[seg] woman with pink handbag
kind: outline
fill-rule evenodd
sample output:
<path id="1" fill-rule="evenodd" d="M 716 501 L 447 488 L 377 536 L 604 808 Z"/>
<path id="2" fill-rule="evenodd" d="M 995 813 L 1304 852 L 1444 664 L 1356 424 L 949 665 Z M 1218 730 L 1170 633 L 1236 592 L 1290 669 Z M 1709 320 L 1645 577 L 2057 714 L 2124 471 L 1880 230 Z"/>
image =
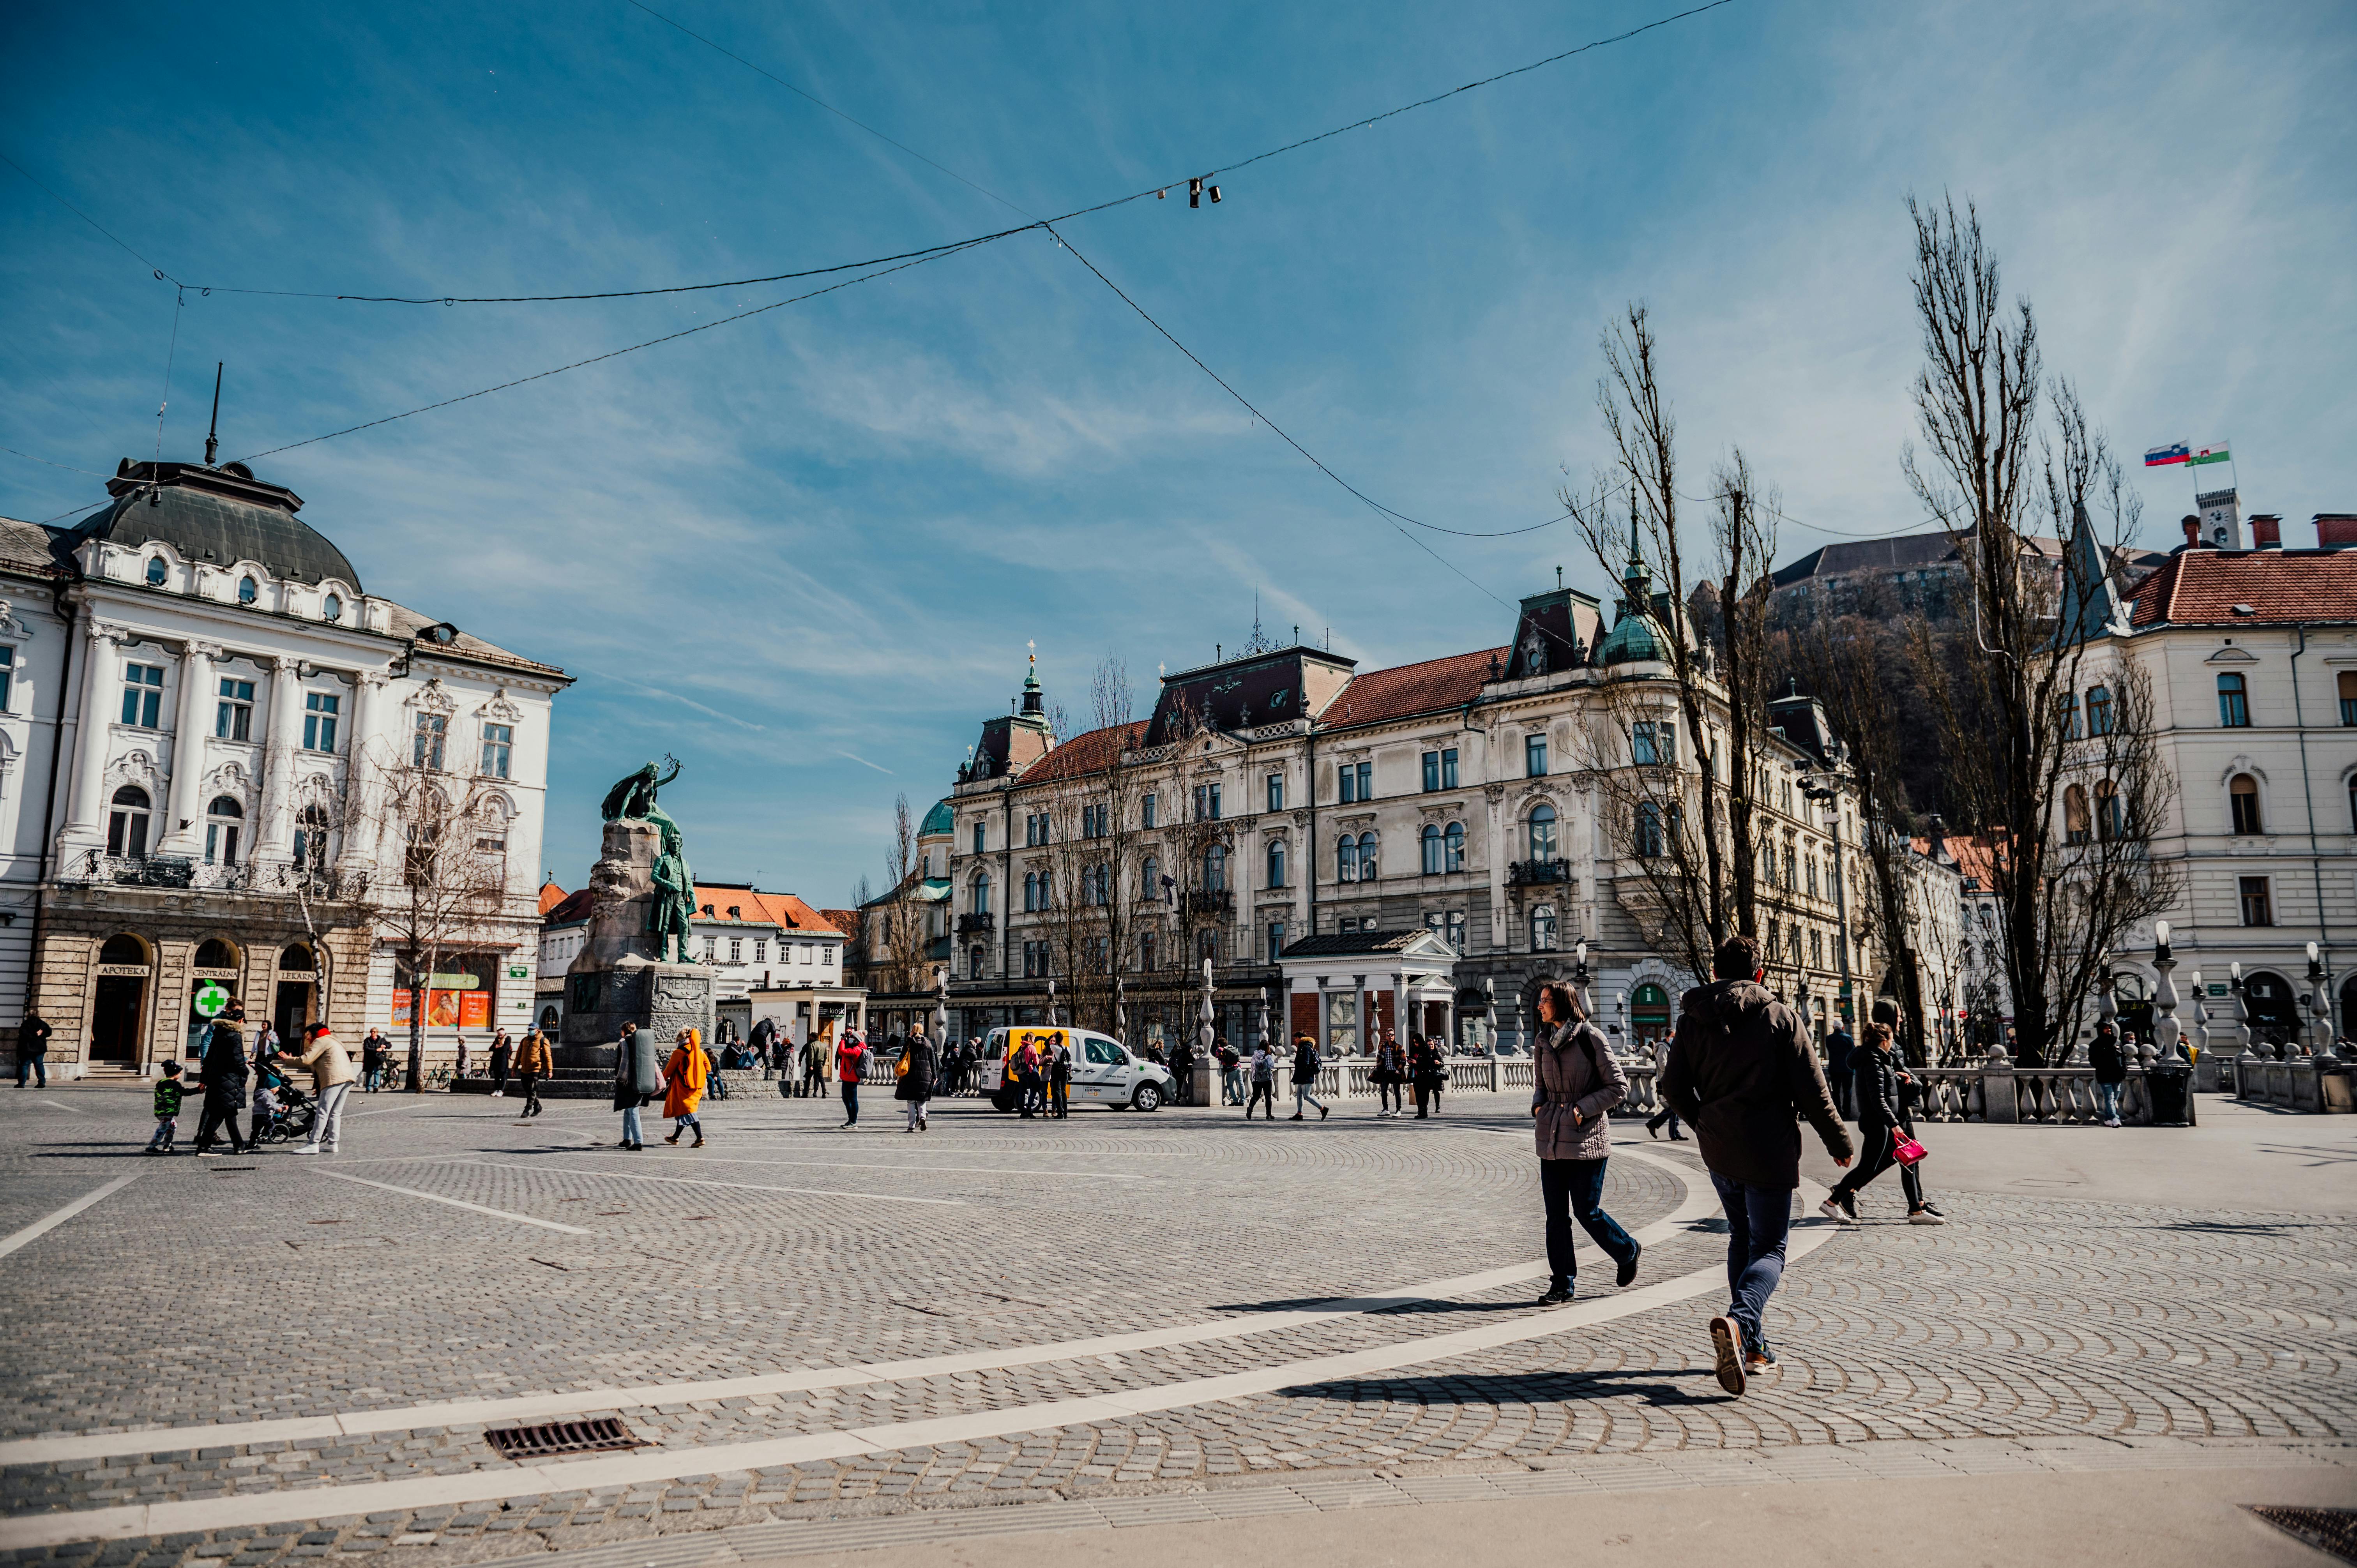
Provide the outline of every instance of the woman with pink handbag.
<path id="1" fill-rule="evenodd" d="M 1923 1157 L 1923 1150 L 1908 1133 L 1901 1102 L 1902 1086 L 1912 1081 L 1897 1065 L 1891 1051 L 1893 1034 L 1890 1023 L 1878 1020 L 1866 1026 L 1863 1043 L 1851 1058 L 1860 1131 L 1858 1162 L 1820 1205 L 1820 1212 L 1842 1225 L 1855 1225 L 1858 1220 L 1855 1195 L 1894 1164 L 1900 1164 L 1909 1201 L 1910 1224 L 1941 1224 L 1946 1221 L 1923 1200 L 1913 1165 Z"/>

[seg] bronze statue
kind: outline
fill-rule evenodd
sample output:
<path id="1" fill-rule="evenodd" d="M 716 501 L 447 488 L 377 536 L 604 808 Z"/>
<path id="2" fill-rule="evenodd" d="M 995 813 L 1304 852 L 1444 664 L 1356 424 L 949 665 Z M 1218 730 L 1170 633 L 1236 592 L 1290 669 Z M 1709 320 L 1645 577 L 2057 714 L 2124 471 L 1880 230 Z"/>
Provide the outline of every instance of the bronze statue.
<path id="1" fill-rule="evenodd" d="M 655 825 L 659 835 L 658 852 L 651 872 L 655 896 L 650 902 L 647 934 L 657 940 L 659 953 L 671 951 L 667 938 L 677 937 L 675 962 L 694 963 L 690 950 L 690 926 L 694 912 L 694 878 L 683 855 L 683 841 L 680 826 L 657 804 L 658 791 L 676 779 L 683 765 L 666 753 L 667 773 L 662 763 L 651 762 L 617 783 L 607 794 L 600 809 L 603 821 L 642 820 Z"/>

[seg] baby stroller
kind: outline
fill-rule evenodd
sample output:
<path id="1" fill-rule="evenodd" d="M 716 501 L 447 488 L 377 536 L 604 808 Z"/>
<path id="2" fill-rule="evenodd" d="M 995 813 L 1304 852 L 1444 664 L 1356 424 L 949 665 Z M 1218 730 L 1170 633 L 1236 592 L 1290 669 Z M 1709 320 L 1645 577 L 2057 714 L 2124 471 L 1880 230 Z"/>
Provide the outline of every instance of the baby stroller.
<path id="1" fill-rule="evenodd" d="M 266 1116 L 257 1115 L 253 1128 L 252 1138 L 254 1143 L 282 1143 L 294 1138 L 308 1139 L 312 1135 L 317 1112 L 316 1101 L 295 1084 L 282 1079 L 274 1089 L 274 1106 Z"/>

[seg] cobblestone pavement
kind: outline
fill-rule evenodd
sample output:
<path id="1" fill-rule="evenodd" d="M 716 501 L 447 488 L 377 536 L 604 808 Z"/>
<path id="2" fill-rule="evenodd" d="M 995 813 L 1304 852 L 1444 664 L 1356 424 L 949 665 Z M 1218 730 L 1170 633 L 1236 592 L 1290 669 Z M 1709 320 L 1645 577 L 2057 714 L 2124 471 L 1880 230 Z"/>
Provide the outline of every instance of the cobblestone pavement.
<path id="1" fill-rule="evenodd" d="M 745 1098 L 711 1107 L 709 1148 L 613 1151 L 614 1116 L 560 1102 L 529 1126 L 482 1101 L 366 1096 L 340 1158 L 143 1159 L 144 1093 L 70 1089 L 44 1097 L 0 1094 L 0 1235 L 16 1232 L 124 1174 L 140 1178 L 0 1259 L 0 1291 L 21 1326 L 1 1356 L 15 1395 L 0 1412 L 0 1512 L 70 1536 L 77 1516 L 133 1520 L 113 1538 L 14 1547 L 14 1558 L 148 1566 L 394 1552 L 404 1568 L 609 1546 L 698 1553 L 820 1526 L 894 1519 L 882 1541 L 984 1506 L 1009 1529 L 1081 1504 L 1116 1524 L 1138 1509 L 1296 1507 L 1323 1486 L 1513 1495 L 1515 1475 L 1717 1474 L 1710 1466 L 1868 1464 L 2058 1445 L 2093 1456 L 2243 1448 L 2338 1456 L 2357 1426 L 2352 1228 L 2299 1204 L 2298 1182 L 2348 1183 L 2349 1163 L 2303 1169 L 2279 1213 L 2204 1208 L 2198 1173 L 2138 1204 L 2006 1190 L 1953 1195 L 1947 1228 L 1900 1224 L 1894 1177 L 1869 1192 L 1867 1227 L 1806 1240 L 1770 1316 L 1782 1367 L 1733 1402 L 1711 1380 L 1699 1325 L 1718 1302 L 1724 1226 L 1663 1222 L 1708 1189 L 1685 1144 L 1613 1161 L 1606 1204 L 1630 1228 L 1660 1225 L 1638 1287 L 1691 1277 L 1688 1299 L 1634 1298 L 1609 1321 L 1535 1323 L 1521 1281 L 1311 1317 L 1316 1303 L 1528 1265 L 1540 1252 L 1534 1161 L 1512 1097 L 1457 1096 L 1438 1122 L 1375 1122 L 1357 1104 L 1326 1123 L 1242 1125 L 1232 1112 L 1077 1113 L 1065 1123 L 1012 1122 L 969 1101 L 939 1108 L 931 1134 L 834 1131 L 833 1106 Z M 257 1494 L 510 1470 L 480 1435 L 537 1413 L 237 1441 L 201 1429 L 476 1401 L 844 1368 L 837 1386 L 607 1406 L 653 1455 L 629 1481 L 436 1506 L 371 1509 L 275 1523 L 228 1519 Z M 700 1451 L 968 1416 L 966 1436 L 699 1472 Z M 1079 1402 L 1060 1425 L 974 1435 L 1007 1409 L 1088 1402 L 1256 1371 L 1262 1387 L 1126 1418 Z M 1217 1337 L 1076 1357 L 1026 1348 L 1193 1325 Z M 2028 1161 L 2061 1145 L 2084 1162 L 2103 1129 L 1964 1129 L 1943 1135 L 2016 1136 Z M 122 1510 L 204 1499 L 230 1521 L 154 1535 Z M 1390 1348 L 1390 1370 L 1282 1381 L 1297 1362 Z M 958 1371 L 854 1382 L 871 1363 L 982 1352 Z M 105 1453 L 59 1458 L 26 1440 L 156 1428 Z M 1523 1338 L 1460 1351 L 1413 1344 L 1492 1325 Z M 1609 1305 L 1609 1271 L 1584 1240 L 1582 1294 Z"/>

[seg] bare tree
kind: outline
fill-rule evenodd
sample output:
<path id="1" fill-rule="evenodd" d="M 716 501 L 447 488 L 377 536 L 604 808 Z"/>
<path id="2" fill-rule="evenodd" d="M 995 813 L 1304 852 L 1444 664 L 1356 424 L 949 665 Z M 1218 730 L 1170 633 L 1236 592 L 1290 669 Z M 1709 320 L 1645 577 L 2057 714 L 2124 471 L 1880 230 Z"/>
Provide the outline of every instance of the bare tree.
<path id="1" fill-rule="evenodd" d="M 1080 764 L 1049 787 L 1041 804 L 1048 820 L 1049 924 L 1052 967 L 1067 979 L 1075 1021 L 1110 1032 L 1114 1025 L 1116 985 L 1132 968 L 1136 904 L 1129 896 L 1145 843 L 1139 806 L 1146 775 L 1135 748 L 1141 733 L 1131 718 L 1132 694 L 1125 663 L 1108 655 L 1092 672 L 1092 726 L 1058 748 Z"/>
<path id="2" fill-rule="evenodd" d="M 916 844 L 917 821 L 904 792 L 896 799 L 892 836 L 886 854 L 886 879 L 888 891 L 874 919 L 880 928 L 875 939 L 882 952 L 869 952 L 870 962 L 885 993 L 907 993 L 925 988 L 929 972 L 925 956 L 927 908 L 922 897 L 925 868 L 920 860 Z"/>
<path id="3" fill-rule="evenodd" d="M 375 843 L 399 863 L 380 872 L 373 904 L 379 933 L 393 948 L 400 972 L 395 984 L 407 993 L 410 1028 L 405 1086 L 412 1093 L 424 1089 L 424 1041 L 435 976 L 450 959 L 474 953 L 510 934 L 520 911 L 510 907 L 506 847 L 507 818 L 490 782 L 407 763 L 371 768 L 373 810 L 352 826 L 373 834 Z"/>
<path id="4" fill-rule="evenodd" d="M 2108 855 L 2057 855 L 2056 835 L 2059 797 L 2089 749 L 2079 726 L 2078 697 L 2089 647 L 2110 635 L 2086 612 L 2137 515 L 2117 464 L 2066 381 L 2047 387 L 2034 316 L 2027 299 L 2007 304 L 1974 207 L 1910 203 L 1917 246 L 1913 285 L 1927 360 L 1912 392 L 1926 453 L 1908 447 L 1904 468 L 1921 501 L 1948 523 L 1966 565 L 1971 636 L 1948 645 L 1919 631 L 1912 649 L 1942 735 L 1950 808 L 1985 836 L 2020 1061 L 2042 1066 L 2068 1048 L 2068 1021 L 2102 960 L 2106 935 L 2124 936 L 2129 911 L 2166 908 L 2169 876 L 2144 851 L 2173 788 L 2149 744 L 2106 757 L 2114 798 L 2123 801 L 2121 850 Z M 2093 533 L 2090 506 L 2107 508 L 2110 535 L 2091 551 L 2065 551 L 2059 572 L 2026 526 L 2041 520 L 2057 533 Z"/>

